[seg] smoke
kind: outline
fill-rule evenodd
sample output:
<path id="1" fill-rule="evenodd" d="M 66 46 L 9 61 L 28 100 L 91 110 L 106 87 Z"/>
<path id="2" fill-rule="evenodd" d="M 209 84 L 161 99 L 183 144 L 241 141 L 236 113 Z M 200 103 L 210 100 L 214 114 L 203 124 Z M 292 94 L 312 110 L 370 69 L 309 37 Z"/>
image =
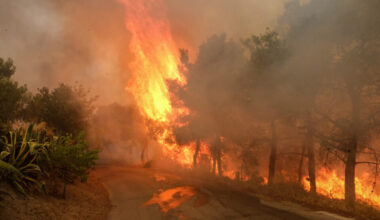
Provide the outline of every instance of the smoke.
<path id="1" fill-rule="evenodd" d="M 60 83 L 81 83 L 95 94 L 101 95 L 99 101 L 103 103 L 118 102 L 125 103 L 126 97 L 124 90 L 125 82 L 129 77 L 124 66 L 128 56 L 128 34 L 124 26 L 124 11 L 120 5 L 112 1 L 74 1 L 42 0 L 32 1 L 22 0 L 18 1 L 0 0 L 0 56 L 13 58 L 18 70 L 14 78 L 22 83 L 26 83 L 32 91 L 43 86 L 54 87 Z"/>
<path id="2" fill-rule="evenodd" d="M 91 123 L 88 133 L 91 147 L 98 149 L 103 149 L 101 156 L 102 162 L 111 162 L 126 163 L 135 165 L 141 163 L 141 153 L 146 145 L 152 146 L 146 151 L 147 158 L 151 158 L 151 156 L 154 152 L 154 144 L 149 143 L 144 118 L 140 115 L 139 110 L 132 106 L 125 106 L 115 103 L 113 104 L 99 107 L 96 112 L 90 123 Z"/>
<path id="3" fill-rule="evenodd" d="M 31 90 L 44 86 L 54 87 L 60 83 L 76 83 L 83 84 L 96 94 L 101 94 L 100 99 L 102 103 L 120 102 L 125 103 L 130 97 L 126 97 L 124 89 L 128 76 L 126 65 L 132 58 L 128 49 L 129 36 L 124 23 L 124 7 L 116 1 L 104 0 L 95 0 L 91 1 L 81 0 L 37 0 L 32 2 L 27 0 L 0 0 L 0 56 L 5 58 L 9 57 L 13 58 L 17 67 L 17 73 L 14 78 L 22 83 L 26 83 Z M 260 32 L 268 26 L 275 24 L 277 15 L 281 14 L 283 6 L 274 0 L 266 2 L 241 0 L 237 1 L 183 1 L 166 0 L 168 18 L 172 26 L 172 32 L 178 47 L 190 49 L 193 55 L 197 53 L 197 48 L 207 37 L 224 32 L 233 37 L 242 37 L 252 32 Z"/>
<path id="4" fill-rule="evenodd" d="M 196 57 L 197 49 L 208 38 L 215 34 L 227 34 L 227 36 L 238 40 L 249 36 L 253 34 L 258 34 L 264 32 L 267 27 L 272 27 L 276 25 L 279 17 L 284 11 L 284 5 L 287 0 L 283 1 L 271 0 L 264 1 L 256 0 L 210 0 L 206 1 L 200 0 L 189 1 L 185 0 L 165 0 L 168 8 L 168 16 L 172 26 L 173 35 L 180 48 L 185 48 L 190 49 L 190 54 L 193 61 Z"/>

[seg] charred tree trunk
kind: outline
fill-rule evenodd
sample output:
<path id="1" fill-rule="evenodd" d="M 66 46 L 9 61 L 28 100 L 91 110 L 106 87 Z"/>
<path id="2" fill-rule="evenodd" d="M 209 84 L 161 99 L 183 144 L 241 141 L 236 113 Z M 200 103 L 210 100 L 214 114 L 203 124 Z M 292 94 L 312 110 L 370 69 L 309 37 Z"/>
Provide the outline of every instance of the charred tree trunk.
<path id="1" fill-rule="evenodd" d="M 352 116 L 351 135 L 350 142 L 347 149 L 347 157 L 345 169 L 345 199 L 346 203 L 350 208 L 354 208 L 355 199 L 355 176 L 356 158 L 358 143 L 358 136 L 360 124 L 359 120 L 360 114 L 360 91 L 351 86 L 349 90 L 352 106 Z"/>
<path id="2" fill-rule="evenodd" d="M 195 151 L 193 157 L 193 167 L 195 168 L 197 165 L 197 159 L 200 148 L 200 141 L 198 138 L 196 141 L 196 146 Z"/>
<path id="3" fill-rule="evenodd" d="M 145 154 L 146 148 L 144 145 L 141 153 L 141 163 L 144 163 L 145 161 Z"/>
<path id="4" fill-rule="evenodd" d="M 312 132 L 309 126 L 308 132 L 307 130 L 306 140 L 308 152 L 308 169 L 310 185 L 310 192 L 312 193 L 316 193 L 316 184 L 315 165 L 315 160 L 314 145 L 312 133 Z"/>
<path id="5" fill-rule="evenodd" d="M 269 185 L 273 184 L 275 175 L 275 170 L 277 154 L 277 137 L 275 125 L 274 119 L 271 123 L 271 130 L 272 134 L 271 143 L 271 148 L 269 162 L 269 166 L 268 181 L 268 185 Z"/>
<path id="6" fill-rule="evenodd" d="M 146 158 L 145 157 L 146 151 L 148 147 L 148 140 L 149 139 L 145 138 L 143 139 L 141 144 L 142 144 L 141 160 L 142 165 L 143 163 L 143 166 L 146 161 Z"/>
<path id="7" fill-rule="evenodd" d="M 217 158 L 213 157 L 213 161 L 212 170 L 212 174 L 215 175 L 216 173 L 216 159 Z"/>
<path id="8" fill-rule="evenodd" d="M 301 156 L 298 169 L 298 181 L 301 185 L 302 182 L 303 172 L 302 173 L 303 167 L 303 163 L 304 157 L 306 146 L 307 145 L 303 145 L 302 148 Z"/>
<path id="9" fill-rule="evenodd" d="M 217 153 L 217 158 L 216 158 L 218 170 L 218 175 L 221 176 L 222 176 L 222 167 L 221 154 L 221 150 L 222 149 L 218 148 Z"/>
<path id="10" fill-rule="evenodd" d="M 348 206 L 350 207 L 354 207 L 355 197 L 355 176 L 356 156 L 356 144 L 352 143 L 352 145 L 349 150 L 347 154 L 347 159 L 345 169 L 345 200 Z"/>
<path id="11" fill-rule="evenodd" d="M 145 156 L 146 146 L 144 143 L 143 148 L 141 154 L 141 161 L 144 165 L 145 161 Z"/>

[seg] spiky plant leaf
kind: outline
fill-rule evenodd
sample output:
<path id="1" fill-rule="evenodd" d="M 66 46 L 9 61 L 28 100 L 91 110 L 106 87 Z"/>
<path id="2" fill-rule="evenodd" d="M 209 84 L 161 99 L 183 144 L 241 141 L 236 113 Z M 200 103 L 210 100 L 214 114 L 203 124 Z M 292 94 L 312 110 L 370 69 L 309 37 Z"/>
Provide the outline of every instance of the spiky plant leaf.
<path id="1" fill-rule="evenodd" d="M 10 155 L 11 154 L 7 151 L 2 151 L 0 154 L 0 160 L 4 160 L 6 157 Z"/>
<path id="2" fill-rule="evenodd" d="M 2 160 L 0 160 L 0 170 L 4 170 L 17 175 L 22 176 L 24 175 L 18 170 L 20 169 L 18 169 L 11 164 L 6 162 Z"/>
<path id="3" fill-rule="evenodd" d="M 12 181 L 14 187 L 21 193 L 25 195 L 26 193 L 24 188 L 16 181 Z"/>

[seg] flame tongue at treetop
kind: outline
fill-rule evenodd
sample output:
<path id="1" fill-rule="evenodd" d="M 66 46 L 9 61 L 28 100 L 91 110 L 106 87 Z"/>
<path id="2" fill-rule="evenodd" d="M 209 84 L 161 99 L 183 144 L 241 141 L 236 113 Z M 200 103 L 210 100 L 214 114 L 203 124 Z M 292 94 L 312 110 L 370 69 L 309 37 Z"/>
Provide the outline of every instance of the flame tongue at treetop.
<path id="1" fill-rule="evenodd" d="M 162 0 L 119 0 L 126 6 L 126 27 L 131 34 L 130 48 L 135 57 L 133 62 L 130 64 L 130 68 L 132 76 L 127 88 L 135 97 L 137 104 L 146 116 L 150 119 L 162 122 L 168 122 L 173 111 L 170 101 L 170 95 L 166 84 L 166 80 L 176 80 L 183 84 L 185 80 L 178 68 L 179 61 L 176 48 L 171 35 L 169 23 L 164 14 L 164 5 Z"/>
<path id="2" fill-rule="evenodd" d="M 165 6 L 162 0 L 119 0 L 126 7 L 126 16 L 125 21 L 126 27 L 131 34 L 130 49 L 134 56 L 133 60 L 129 65 L 131 76 L 126 89 L 134 95 L 137 105 L 144 116 L 151 121 L 166 125 L 158 140 L 163 146 L 163 153 L 183 164 L 191 164 L 191 156 L 190 147 L 183 147 L 179 148 L 175 143 L 168 144 L 165 140 L 174 136 L 169 126 L 183 109 L 174 109 L 170 100 L 170 93 L 167 84 L 167 80 L 175 80 L 181 85 L 185 84 L 186 80 L 180 71 L 178 66 L 180 63 L 177 49 L 171 35 L 170 25 L 166 17 L 165 10 Z"/>

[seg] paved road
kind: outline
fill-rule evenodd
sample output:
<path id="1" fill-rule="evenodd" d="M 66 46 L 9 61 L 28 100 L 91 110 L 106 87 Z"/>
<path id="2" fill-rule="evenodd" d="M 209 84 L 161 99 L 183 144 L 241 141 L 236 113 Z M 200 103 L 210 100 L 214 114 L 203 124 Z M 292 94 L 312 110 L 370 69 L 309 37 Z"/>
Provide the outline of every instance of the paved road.
<path id="1" fill-rule="evenodd" d="M 240 193 L 236 191 L 226 190 L 222 187 L 210 187 L 210 184 L 203 184 L 189 179 L 185 180 L 177 175 L 165 173 L 153 169 L 131 168 L 102 168 L 97 171 L 110 194 L 110 200 L 114 206 L 109 215 L 109 219 L 114 220 L 146 220 L 197 219 L 215 220 L 248 219 L 266 219 L 270 220 L 285 219 L 293 220 L 312 219 L 334 219 L 330 216 L 324 215 L 303 210 L 297 213 L 297 208 L 284 207 L 276 203 L 261 201 L 255 197 Z"/>

